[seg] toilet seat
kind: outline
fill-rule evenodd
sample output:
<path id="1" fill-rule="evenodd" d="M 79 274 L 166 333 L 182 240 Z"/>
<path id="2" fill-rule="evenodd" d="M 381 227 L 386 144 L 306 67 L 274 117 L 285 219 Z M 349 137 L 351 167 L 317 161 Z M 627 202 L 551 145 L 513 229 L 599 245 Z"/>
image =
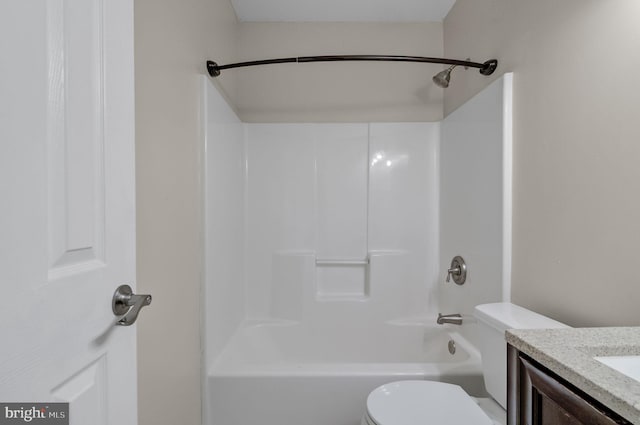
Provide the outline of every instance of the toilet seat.
<path id="1" fill-rule="evenodd" d="M 364 422 L 373 425 L 427 425 L 431 424 L 446 425 L 493 425 L 494 423 L 470 396 L 459 386 L 445 383 L 429 381 L 398 381 L 383 385 L 371 392 L 367 399 L 367 413 Z"/>

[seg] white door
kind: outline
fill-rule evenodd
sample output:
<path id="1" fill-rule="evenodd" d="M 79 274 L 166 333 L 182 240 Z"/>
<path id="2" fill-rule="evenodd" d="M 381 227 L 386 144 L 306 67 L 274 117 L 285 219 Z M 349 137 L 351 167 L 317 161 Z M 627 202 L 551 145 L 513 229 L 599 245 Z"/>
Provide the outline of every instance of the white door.
<path id="1" fill-rule="evenodd" d="M 70 402 L 70 423 L 78 425 L 131 425 L 137 423 L 136 396 L 135 327 L 113 326 L 116 320 L 111 308 L 112 293 L 122 283 L 134 284 L 135 272 L 133 48 L 133 0 L 0 0 L 0 402 Z"/>

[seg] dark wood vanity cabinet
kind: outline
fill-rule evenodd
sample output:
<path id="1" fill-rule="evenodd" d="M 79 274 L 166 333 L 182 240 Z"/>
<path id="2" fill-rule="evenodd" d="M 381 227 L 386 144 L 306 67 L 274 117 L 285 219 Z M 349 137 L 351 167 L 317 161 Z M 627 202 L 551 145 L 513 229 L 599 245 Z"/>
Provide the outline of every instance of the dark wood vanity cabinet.
<path id="1" fill-rule="evenodd" d="M 508 385 L 507 389 L 508 409 L 508 425 L 600 425 L 631 424 L 594 399 L 556 375 L 510 345 L 508 345 Z"/>

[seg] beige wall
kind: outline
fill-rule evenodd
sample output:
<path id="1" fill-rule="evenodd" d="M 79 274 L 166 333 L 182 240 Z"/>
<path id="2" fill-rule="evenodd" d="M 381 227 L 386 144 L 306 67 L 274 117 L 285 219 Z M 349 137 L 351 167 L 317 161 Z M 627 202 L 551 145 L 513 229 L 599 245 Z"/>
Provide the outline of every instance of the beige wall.
<path id="1" fill-rule="evenodd" d="M 136 118 L 137 192 L 138 292 L 153 294 L 153 304 L 141 314 L 138 324 L 139 421 L 140 425 L 201 425 L 200 368 L 200 289 L 201 267 L 200 166 L 199 109 L 200 93 L 197 76 L 204 72 L 204 61 L 211 56 L 229 62 L 235 59 L 236 37 L 236 19 L 228 0 L 135 0 Z M 235 90 L 234 76 L 228 75 L 218 80 L 232 98 Z"/>
<path id="2" fill-rule="evenodd" d="M 459 0 L 444 22 L 445 56 L 470 57 L 480 60 L 496 57 L 501 61 L 499 72 L 514 71 L 514 209 L 513 298 L 515 302 L 576 326 L 605 325 L 640 325 L 640 276 L 634 269 L 640 253 L 640 12 L 640 2 L 633 0 Z M 445 113 L 449 113 L 491 81 L 473 72 L 457 71 L 445 96 Z"/>
<path id="3" fill-rule="evenodd" d="M 342 62 L 338 63 L 293 64 L 263 66 L 223 72 L 237 74 L 238 82 L 237 110 L 244 122 L 359 122 L 382 121 L 435 121 L 442 118 L 442 90 L 431 84 L 431 76 L 443 68 L 439 65 L 407 63 Z M 441 23 L 406 23 L 396 24 L 374 23 L 241 23 L 239 34 L 239 50 L 242 60 L 251 60 L 295 56 L 334 54 L 385 54 L 431 56 L 441 57 L 443 47 Z"/>

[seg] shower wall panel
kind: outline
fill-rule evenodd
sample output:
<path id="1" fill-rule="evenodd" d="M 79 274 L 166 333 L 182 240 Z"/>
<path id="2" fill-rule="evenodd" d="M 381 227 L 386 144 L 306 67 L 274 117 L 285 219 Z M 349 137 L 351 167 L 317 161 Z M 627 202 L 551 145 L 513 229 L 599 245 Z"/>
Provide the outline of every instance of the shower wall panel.
<path id="1" fill-rule="evenodd" d="M 316 138 L 317 192 L 317 230 L 316 258 L 320 260 L 344 259 L 363 260 L 367 257 L 367 156 L 368 151 L 367 134 L 368 130 L 366 125 L 320 125 L 315 127 Z M 362 299 L 368 296 L 366 267 L 362 265 L 325 264 L 316 267 L 315 279 L 316 297 L 323 300 L 350 299 Z"/>
<path id="2" fill-rule="evenodd" d="M 443 123 L 441 154 L 441 216 L 440 273 L 441 303 L 444 313 L 472 314 L 473 306 L 484 303 L 510 300 L 511 257 L 512 139 L 511 123 L 512 117 L 512 74 L 505 74 L 446 118 Z M 452 259 L 456 254 L 464 257 L 468 270 L 467 281 L 461 286 L 445 282 L 446 271 Z"/>
<path id="3" fill-rule="evenodd" d="M 437 279 L 438 249 L 438 172 L 440 129 L 440 123 L 376 123 L 370 125 L 369 248 L 372 253 L 372 269 L 378 272 L 371 274 L 372 295 L 379 294 L 378 299 L 385 300 L 379 309 L 388 311 L 387 318 L 431 314 L 435 312 L 437 297 L 434 291 Z"/>
<path id="4" fill-rule="evenodd" d="M 358 281 L 358 273 L 350 268 L 324 268 L 316 274 L 315 258 L 310 262 L 304 255 L 322 258 L 366 257 L 366 234 L 367 124 L 248 124 L 247 128 L 248 154 L 248 180 L 247 229 L 248 233 L 247 260 L 247 306 L 249 314 L 255 318 L 273 317 L 275 305 L 302 302 L 299 297 L 312 291 L 321 297 L 342 293 L 346 294 L 364 284 Z M 310 278 L 305 281 L 287 281 L 301 275 L 277 268 L 287 263 L 293 272 L 307 264 L 311 269 L 301 274 Z M 282 255 L 293 257 L 288 261 L 281 260 Z M 301 317 L 283 317 L 291 319 L 301 319 Z"/>
<path id="5" fill-rule="evenodd" d="M 437 213 L 439 123 L 408 123 L 398 124 L 247 124 L 248 181 L 247 188 L 247 314 L 252 319 L 287 319 L 327 325 L 338 325 L 346 320 L 354 326 L 417 315 L 433 309 L 437 267 Z"/>
<path id="6" fill-rule="evenodd" d="M 218 355 L 245 316 L 244 301 L 244 194 L 245 174 L 244 127 L 235 114 L 209 80 L 203 77 L 202 82 L 202 127 L 205 144 L 205 174 L 204 178 L 205 202 L 205 283 L 204 287 L 205 297 L 204 309 L 206 341 L 206 359 L 213 359 Z"/>

